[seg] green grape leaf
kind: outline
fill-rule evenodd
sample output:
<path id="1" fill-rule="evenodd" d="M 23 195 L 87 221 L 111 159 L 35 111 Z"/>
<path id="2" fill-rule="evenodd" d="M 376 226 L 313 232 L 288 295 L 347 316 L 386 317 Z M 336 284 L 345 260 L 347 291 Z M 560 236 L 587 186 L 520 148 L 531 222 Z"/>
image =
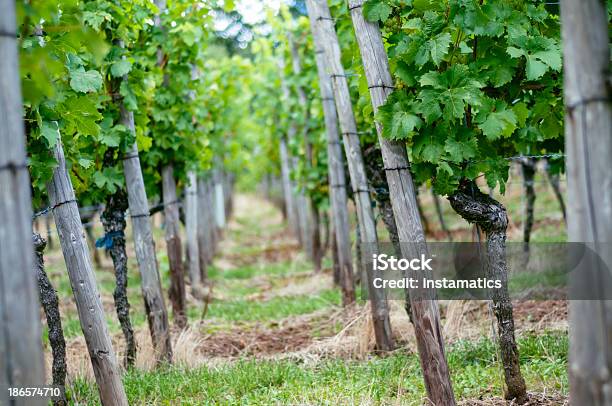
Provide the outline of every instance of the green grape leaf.
<path id="1" fill-rule="evenodd" d="M 431 142 L 424 145 L 421 152 L 421 156 L 424 161 L 434 163 L 439 163 L 440 158 L 444 151 L 444 146 L 435 142 Z"/>
<path id="2" fill-rule="evenodd" d="M 78 160 L 78 164 L 82 167 L 86 169 L 87 169 L 93 165 L 93 160 L 85 158 L 79 158 Z"/>
<path id="3" fill-rule="evenodd" d="M 484 135 L 490 140 L 495 140 L 501 137 L 507 137 L 511 135 L 517 127 L 517 118 L 514 112 L 508 108 L 500 111 L 496 111 L 489 114 L 483 123 L 479 124 L 479 128 L 482 130 Z"/>
<path id="4" fill-rule="evenodd" d="M 547 65 L 552 69 L 556 71 L 560 71 L 562 67 L 562 63 L 561 54 L 558 48 L 555 50 L 548 50 L 540 51 L 533 53 L 533 57 L 541 61 Z"/>
<path id="5" fill-rule="evenodd" d="M 425 88 L 419 93 L 418 97 L 423 103 L 421 110 L 425 109 L 430 114 L 426 114 L 426 121 L 429 122 L 433 119 L 437 118 L 437 113 L 440 108 L 436 109 L 433 105 L 437 103 L 441 105 L 442 116 L 445 120 L 462 119 L 467 105 L 477 106 L 481 104 L 482 93 L 480 90 L 484 85 L 471 77 L 468 67 L 464 65 L 454 65 L 442 73 L 434 71 L 424 74 L 420 80 L 420 84 Z"/>
<path id="6" fill-rule="evenodd" d="M 401 79 L 408 87 L 413 87 L 416 83 L 415 78 L 411 68 L 408 64 L 403 61 L 398 61 L 396 67 L 395 71 L 395 75 Z"/>
<path id="7" fill-rule="evenodd" d="M 445 161 L 441 161 L 439 162 L 438 163 L 437 172 L 439 173 L 443 171 L 447 173 L 449 175 L 453 175 L 454 172 L 450 165 Z"/>
<path id="8" fill-rule="evenodd" d="M 363 6 L 363 11 L 365 18 L 369 21 L 373 22 L 380 21 L 385 22 L 389 17 L 392 11 L 391 7 L 383 1 L 379 0 L 368 0 Z"/>
<path id="9" fill-rule="evenodd" d="M 70 71 L 70 87 L 77 92 L 87 93 L 92 92 L 98 91 L 102 86 L 102 77 L 98 71 L 94 70 L 84 71 L 86 70 L 81 67 L 76 70 Z"/>
<path id="10" fill-rule="evenodd" d="M 493 86 L 497 88 L 502 86 L 508 83 L 512 80 L 514 73 L 513 67 L 507 64 L 500 64 L 495 67 L 491 68 L 491 72 L 490 79 Z"/>
<path id="11" fill-rule="evenodd" d="M 102 24 L 107 21 L 112 21 L 112 17 L 109 13 L 99 10 L 94 11 L 83 11 L 83 21 L 93 28 L 97 31 L 99 31 Z"/>
<path id="12" fill-rule="evenodd" d="M 513 58 L 518 58 L 525 55 L 525 52 L 521 49 L 511 46 L 507 48 L 506 52 Z"/>
<path id="13" fill-rule="evenodd" d="M 472 158 L 476 156 L 477 150 L 477 142 L 475 137 L 468 136 L 457 140 L 453 138 L 447 138 L 444 148 L 447 153 L 450 160 L 458 163 Z"/>
<path id="14" fill-rule="evenodd" d="M 72 97 L 64 102 L 64 113 L 62 117 L 66 123 L 74 127 L 74 130 L 83 135 L 91 135 L 96 136 L 99 134 L 100 128 L 97 122 L 102 118 L 94 102 L 88 96 L 81 96 L 79 97 Z"/>
<path id="15" fill-rule="evenodd" d="M 147 151 L 151 148 L 153 144 L 153 140 L 152 138 L 142 134 L 137 134 L 136 137 L 138 148 L 141 151 Z"/>
<path id="16" fill-rule="evenodd" d="M 49 122 L 47 121 L 43 121 L 41 127 L 41 136 L 46 140 L 48 145 L 51 149 L 55 147 L 60 136 L 58 125 L 56 121 Z"/>
<path id="17" fill-rule="evenodd" d="M 132 89 L 129 85 L 127 81 L 123 80 L 121 83 L 119 91 L 128 110 L 133 111 L 137 110 L 138 106 L 138 101 L 136 95 Z"/>
<path id="18" fill-rule="evenodd" d="M 122 187 L 124 177 L 119 169 L 115 167 L 105 167 L 100 171 L 96 171 L 93 176 L 93 180 L 95 184 L 98 188 L 107 190 L 111 194 L 116 192 L 118 187 Z"/>
<path id="19" fill-rule="evenodd" d="M 518 126 L 522 127 L 525 126 L 527 118 L 529 117 L 529 110 L 524 102 L 520 102 L 516 104 L 512 107 L 512 108 L 517 118 L 517 122 Z"/>
<path id="20" fill-rule="evenodd" d="M 433 184 L 433 188 L 436 194 L 443 196 L 445 195 L 449 195 L 456 191 L 459 183 L 458 179 L 450 174 L 445 170 L 437 170 L 435 178 Z"/>
<path id="21" fill-rule="evenodd" d="M 110 71 L 112 76 L 115 77 L 121 77 L 127 74 L 131 71 L 132 66 L 130 62 L 124 59 L 116 62 L 111 65 L 111 67 Z"/>
<path id="22" fill-rule="evenodd" d="M 416 114 L 412 113 L 412 104 L 403 92 L 394 92 L 389 96 L 385 105 L 381 106 L 377 113 L 376 118 L 383 126 L 383 136 L 389 139 L 393 139 L 397 140 L 404 139 L 409 139 L 415 129 L 419 128 L 422 123 L 422 121 Z"/>
<path id="23" fill-rule="evenodd" d="M 120 133 L 111 130 L 111 131 L 106 132 L 102 132 L 99 137 L 100 142 L 105 145 L 109 147 L 117 147 L 119 146 L 121 141 L 121 137 Z"/>
<path id="24" fill-rule="evenodd" d="M 440 66 L 440 64 L 445 56 L 448 52 L 451 41 L 451 37 L 449 33 L 442 33 L 427 42 L 432 60 L 436 66 Z"/>
<path id="25" fill-rule="evenodd" d="M 548 68 L 546 64 L 542 62 L 532 55 L 527 55 L 526 74 L 528 80 L 536 80 L 542 77 L 546 72 Z"/>

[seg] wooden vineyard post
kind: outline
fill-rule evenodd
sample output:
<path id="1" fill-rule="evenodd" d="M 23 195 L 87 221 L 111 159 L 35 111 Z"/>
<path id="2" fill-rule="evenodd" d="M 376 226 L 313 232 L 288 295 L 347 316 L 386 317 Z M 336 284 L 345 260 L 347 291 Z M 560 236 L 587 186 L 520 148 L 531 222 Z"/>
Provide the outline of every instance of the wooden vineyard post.
<path id="1" fill-rule="evenodd" d="M 392 204 L 401 244 L 402 254 L 405 258 L 416 258 L 426 250 L 425 239 L 419 215 L 414 186 L 409 168 L 409 162 L 404 144 L 387 140 L 382 137 L 382 126 L 377 121 L 376 125 Z M 438 406 L 455 405 L 455 401 L 447 362 L 445 356 L 438 304 L 433 291 L 422 293 L 428 296 L 416 300 L 410 299 L 414 326 L 425 384 L 430 401 Z M 389 63 L 378 25 L 365 20 L 362 13 L 363 0 L 349 0 L 349 7 L 369 89 L 374 113 L 382 106 L 393 89 L 393 84 L 389 68 Z M 421 271 L 409 271 L 408 277 L 424 277 Z"/>
<path id="2" fill-rule="evenodd" d="M 195 172 L 189 171 L 187 175 L 188 181 L 185 193 L 185 220 L 188 260 L 188 271 L 191 282 L 191 287 L 194 292 L 198 292 L 202 283 L 200 268 L 200 258 L 198 240 L 198 224 L 201 216 L 198 216 L 198 199 L 197 178 Z"/>
<path id="3" fill-rule="evenodd" d="M 0 5 L 0 79 L 0 116 L 3 120 L 0 124 L 0 385 L 3 389 L 0 394 L 0 405 L 43 405 L 47 403 L 44 399 L 9 398 L 6 387 L 18 387 L 39 386 L 44 384 L 44 369 L 38 295 L 36 287 L 36 276 L 33 271 L 34 257 L 32 241 L 32 232 L 30 182 L 26 161 L 24 126 L 22 118 L 22 100 L 19 74 L 15 1 L 1 0 Z"/>
<path id="4" fill-rule="evenodd" d="M 156 352 L 157 362 L 172 362 L 172 353 L 168 317 L 162 290 L 156 255 L 155 243 L 153 238 L 149 208 L 140 162 L 137 146 L 135 142 L 123 159 L 123 166 L 126 185 L 135 250 L 141 281 L 141 288 L 152 341 Z M 121 107 L 121 123 L 133 133 L 134 129 L 134 122 L 133 113 L 127 110 L 122 102 Z"/>
<path id="5" fill-rule="evenodd" d="M 137 143 L 135 141 L 123 158 L 123 166 L 135 251 L 141 282 L 141 289 L 152 342 L 156 352 L 157 363 L 172 362 L 172 352 L 168 317 L 162 290 L 154 240 L 152 232 L 148 201 L 140 161 Z M 126 127 L 131 134 L 135 134 L 135 126 L 133 112 L 129 111 L 121 98 L 117 102 L 120 113 L 120 123 Z M 127 82 L 128 78 L 126 74 L 121 80 Z"/>
<path id="6" fill-rule="evenodd" d="M 290 189 L 293 194 L 294 192 L 293 201 L 295 213 L 296 229 L 296 234 L 300 244 L 307 254 L 312 252 L 308 245 L 311 240 L 308 230 L 307 207 L 307 202 L 303 191 L 296 191 L 296 184 L 291 179 L 290 184 Z M 279 68 L 281 76 L 281 88 L 284 100 L 289 102 L 290 96 L 290 91 L 284 76 L 284 62 L 281 58 L 279 61 Z M 285 141 L 285 145 L 288 149 L 289 144 L 295 139 L 297 132 L 297 125 L 294 120 L 291 120 L 287 133 Z M 289 174 L 298 164 L 298 158 L 288 153 L 289 161 Z M 283 145 L 281 144 L 281 154 Z"/>
<path id="7" fill-rule="evenodd" d="M 372 311 L 373 322 L 377 345 L 379 351 L 391 351 L 394 347 L 388 309 L 384 289 L 373 289 L 373 280 L 379 276 L 377 271 L 371 266 L 369 260 L 378 249 L 378 240 L 375 220 L 372 208 L 365 167 L 348 85 L 343 67 L 341 63 L 341 54 L 337 34 L 326 2 L 318 0 L 314 1 L 308 0 L 311 9 L 311 16 L 316 22 L 326 56 L 327 66 L 326 73 L 331 77 L 341 132 L 348 163 L 350 177 L 357 207 L 357 213 L 360 232 L 360 250 L 364 265 Z"/>
<path id="8" fill-rule="evenodd" d="M 210 208 L 207 201 L 207 197 L 206 180 L 202 177 L 198 177 L 197 182 L 197 215 L 199 215 L 198 219 L 197 230 L 198 245 L 199 263 L 202 282 L 204 285 L 207 280 L 207 268 L 212 259 L 212 237 L 210 233 L 211 224 L 209 220 L 210 216 Z"/>
<path id="9" fill-rule="evenodd" d="M 346 176 L 343 163 L 343 156 L 340 143 L 337 114 L 334 99 L 331 79 L 327 72 L 326 68 L 323 44 L 320 36 L 311 1 L 307 1 L 306 4 L 309 11 L 310 22 L 315 50 L 315 56 L 326 129 L 329 173 L 329 190 L 335 237 L 333 247 L 337 256 L 338 272 L 343 295 L 343 305 L 347 305 L 355 301 L 355 289 L 352 260 L 346 182 Z"/>
<path id="10" fill-rule="evenodd" d="M 219 238 L 218 232 L 216 227 L 215 214 L 215 207 L 214 184 L 212 178 L 212 172 L 206 180 L 206 191 L 205 195 L 209 209 L 208 213 L 208 220 L 210 225 L 209 232 L 211 240 L 211 250 L 210 259 L 212 260 L 217 251 L 218 244 Z"/>
<path id="11" fill-rule="evenodd" d="M 279 144 L 281 163 L 281 172 L 282 186 L 284 197 L 287 216 L 289 226 L 294 235 L 298 237 L 299 227 L 296 215 L 295 202 L 293 192 L 292 183 L 290 177 L 290 159 L 287 142 L 287 137 L 283 135 L 279 139 Z"/>
<path id="12" fill-rule="evenodd" d="M 225 206 L 224 189 L 222 179 L 222 175 L 221 170 L 218 168 L 213 171 L 213 187 L 215 203 L 215 222 L 217 229 L 221 232 L 225 226 L 226 221 L 225 212 Z"/>
<path id="13" fill-rule="evenodd" d="M 179 202 L 176 190 L 176 183 L 174 177 L 173 165 L 165 165 L 162 170 L 162 180 L 165 226 L 165 235 L 170 273 L 170 288 L 169 295 L 173 310 L 174 322 L 180 328 L 184 328 L 187 324 L 184 274 L 182 258 L 182 246 L 180 237 L 179 218 Z"/>
<path id="14" fill-rule="evenodd" d="M 121 379 L 120 371 L 112 345 L 100 296 L 97 287 L 94 272 L 84 231 L 80 218 L 73 187 L 67 169 L 61 141 L 58 136 L 58 141 L 54 149 L 54 156 L 58 164 L 48 185 L 48 192 L 59 237 L 70 281 L 78 312 L 81 326 L 86 342 L 99 391 L 101 402 L 105 405 L 127 405 L 127 399 Z"/>
<path id="15" fill-rule="evenodd" d="M 564 60 L 565 129 L 567 161 L 567 208 L 568 242 L 573 243 L 583 243 L 597 254 L 596 264 L 594 260 L 582 260 L 573 273 L 592 293 L 604 291 L 608 298 L 610 286 L 603 286 L 587 276 L 594 270 L 609 272 L 612 266 L 612 250 L 608 247 L 612 239 L 612 173 L 610 169 L 610 158 L 612 154 L 612 97 L 610 83 L 610 62 L 609 39 L 606 3 L 600 0 L 561 0 L 561 20 Z M 612 328 L 612 300 L 571 300 L 569 309 L 570 337 L 569 371 L 570 377 L 570 404 L 601 406 L 612 404 L 612 347 L 610 343 Z"/>
<path id="16" fill-rule="evenodd" d="M 301 212 L 303 219 L 301 217 L 303 238 L 305 242 L 305 249 L 308 257 L 312 260 L 315 265 L 315 272 L 320 269 L 320 261 L 319 257 L 320 249 L 320 222 L 317 209 L 313 202 L 309 202 L 304 193 L 300 191 L 301 208 Z M 297 44 L 290 35 L 289 37 L 289 44 L 292 62 L 292 66 L 293 74 L 297 77 L 302 76 L 301 62 Z M 306 124 L 302 130 L 306 154 L 306 161 L 308 166 L 312 166 L 313 156 L 311 140 L 309 138 L 308 127 Z M 305 117 L 308 117 L 308 104 L 306 94 L 302 86 L 295 85 L 298 96 L 299 107 L 303 110 Z"/>

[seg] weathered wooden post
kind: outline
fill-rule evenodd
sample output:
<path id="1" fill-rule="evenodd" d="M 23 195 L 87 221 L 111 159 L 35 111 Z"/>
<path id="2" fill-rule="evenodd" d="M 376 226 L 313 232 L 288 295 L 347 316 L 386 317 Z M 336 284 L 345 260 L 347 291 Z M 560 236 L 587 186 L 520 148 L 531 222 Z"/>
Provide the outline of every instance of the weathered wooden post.
<path id="1" fill-rule="evenodd" d="M 126 154 L 122 157 L 127 194 L 136 257 L 141 280 L 141 290 L 153 345 L 156 351 L 157 363 L 172 362 L 172 353 L 168 317 L 163 294 L 156 255 L 155 243 L 153 239 L 148 201 L 140 161 L 137 143 L 135 141 Z M 133 112 L 128 110 L 122 98 L 116 101 L 120 111 L 120 123 L 126 127 L 130 133 L 135 134 L 135 126 Z M 120 80 L 128 81 L 127 75 Z"/>
<path id="2" fill-rule="evenodd" d="M 58 141 L 54 149 L 54 157 L 58 164 L 48 185 L 48 191 L 51 205 L 73 293 L 77 307 L 81 327 L 84 335 L 98 386 L 101 402 L 105 405 L 127 405 L 127 399 L 121 379 L 120 371 L 112 345 L 100 296 L 97 287 L 93 267 L 72 184 L 67 168 L 61 141 L 58 136 Z"/>
<path id="3" fill-rule="evenodd" d="M 185 191 L 185 220 L 188 260 L 188 271 L 191 282 L 191 287 L 194 292 L 198 292 L 194 296 L 198 297 L 202 282 L 200 268 L 200 258 L 198 240 L 198 224 L 202 215 L 198 216 L 198 199 L 197 178 L 194 171 L 189 171 L 187 175 L 188 181 Z"/>
<path id="4" fill-rule="evenodd" d="M 291 168 L 290 159 L 287 142 L 287 136 L 283 134 L 279 140 L 279 144 L 281 163 L 281 173 L 282 185 L 288 222 L 291 232 L 297 237 L 299 233 L 299 228 L 295 203 L 295 201 L 291 179 L 290 168 Z"/>
<path id="5" fill-rule="evenodd" d="M 220 231 L 224 229 L 226 223 L 225 210 L 225 204 L 224 191 L 221 172 L 220 168 L 216 168 L 213 172 L 214 195 L 215 203 L 215 222 L 216 226 Z"/>
<path id="6" fill-rule="evenodd" d="M 609 286 L 596 285 L 597 281 L 584 282 L 595 267 L 601 272 L 612 269 L 612 251 L 608 245 L 612 240 L 612 174 L 610 170 L 610 158 L 612 154 L 612 99 L 610 79 L 610 64 L 609 37 L 606 4 L 603 0 L 561 0 L 561 20 L 564 60 L 564 89 L 566 112 L 565 123 L 568 191 L 567 206 L 568 242 L 583 243 L 598 255 L 600 262 L 582 260 L 575 271 L 577 277 L 589 286 L 591 292 L 605 292 L 609 295 Z M 569 313 L 570 325 L 570 348 L 569 363 L 570 385 L 570 404 L 602 406 L 612 404 L 612 301 L 598 300 L 571 300 Z"/>
<path id="7" fill-rule="evenodd" d="M 173 165 L 165 165 L 162 169 L 162 180 L 164 211 L 165 225 L 165 236 L 170 272 L 170 279 L 171 283 L 169 295 L 173 310 L 174 322 L 179 328 L 183 328 L 187 325 L 184 272 L 182 258 L 182 246 L 180 237 L 179 202 L 176 190 L 176 183 L 174 177 Z"/>
<path id="8" fill-rule="evenodd" d="M 294 181 L 290 179 L 289 186 L 289 190 L 294 194 L 293 201 L 295 213 L 296 229 L 296 235 L 302 248 L 308 253 L 313 251 L 308 245 L 311 241 L 309 231 L 309 227 L 307 215 L 307 201 L 303 192 L 297 189 Z M 295 121 L 291 120 L 285 139 L 281 138 L 281 160 L 283 152 L 283 145 L 288 149 L 289 144 L 295 139 L 297 132 L 297 125 Z M 279 59 L 279 69 L 281 77 L 281 88 L 284 100 L 288 102 L 290 98 L 290 91 L 285 79 L 284 71 L 285 67 L 283 59 Z M 287 155 L 289 160 L 289 174 L 298 164 L 298 158 L 293 156 L 288 151 Z M 291 42 L 288 44 L 291 46 Z"/>
<path id="9" fill-rule="evenodd" d="M 343 162 L 344 160 L 338 131 L 338 121 L 333 93 L 331 78 L 327 72 L 324 47 L 311 1 L 306 2 L 309 13 L 311 29 L 315 50 L 315 58 L 317 66 L 318 78 L 326 128 L 329 176 L 329 189 L 335 237 L 332 246 L 338 259 L 333 263 L 337 264 L 340 282 L 343 294 L 343 304 L 347 305 L 355 301 L 355 291 L 351 249 L 346 178 Z"/>
<path id="10" fill-rule="evenodd" d="M 303 238 L 305 242 L 306 253 L 315 266 L 315 272 L 320 271 L 321 262 L 320 253 L 321 249 L 320 244 L 320 222 L 318 210 L 315 206 L 313 202 L 308 200 L 302 191 L 299 198 L 303 199 L 302 205 L 303 217 L 301 220 L 303 223 Z M 301 60 L 296 42 L 289 35 L 289 43 L 292 62 L 292 66 L 293 74 L 297 77 L 302 76 Z M 308 125 L 302 127 L 302 133 L 306 154 L 305 158 L 308 166 L 312 166 L 313 154 L 312 143 L 309 137 Z M 302 86 L 295 85 L 298 96 L 298 102 L 306 119 L 309 116 L 307 99 L 306 94 Z"/>
<path id="11" fill-rule="evenodd" d="M 3 389 L 0 393 L 0 405 L 46 405 L 45 399 L 11 399 L 6 388 L 17 387 L 39 386 L 44 384 L 44 369 L 38 296 L 36 288 L 36 277 L 33 271 L 33 260 L 30 182 L 26 161 L 24 126 L 22 116 L 22 101 L 18 61 L 15 1 L 1 0 L 0 5 L 0 90 L 0 116 L 2 120 L 0 124 L 0 385 Z"/>
<path id="12" fill-rule="evenodd" d="M 405 258 L 416 258 L 426 250 L 424 233 L 421 223 L 405 144 L 383 139 L 381 123 L 376 123 L 379 141 L 388 182 L 391 201 L 400 239 L 402 254 Z M 416 300 L 410 299 L 412 314 L 424 378 L 429 400 L 437 405 L 455 405 L 454 396 L 444 349 L 438 304 L 434 292 L 425 292 L 427 296 Z M 349 8 L 362 59 L 374 112 L 383 104 L 394 88 L 389 68 L 389 62 L 378 25 L 365 20 L 362 13 L 363 0 L 349 0 Z M 420 278 L 424 276 L 421 272 L 409 271 L 408 277 Z M 323 2 L 327 5 L 326 0 L 317 0 Z M 322 17 L 330 17 L 328 13 Z"/>
<path id="13" fill-rule="evenodd" d="M 384 290 L 373 288 L 372 281 L 379 276 L 374 268 L 368 265 L 371 257 L 378 249 L 378 239 L 364 162 L 347 80 L 341 61 L 341 53 L 337 35 L 326 0 L 308 1 L 313 11 L 311 16 L 317 23 L 326 55 L 327 71 L 331 78 L 343 141 L 348 163 L 350 177 L 357 207 L 357 211 L 360 234 L 360 260 L 367 259 L 368 261 L 363 262 L 367 279 L 377 346 L 380 351 L 391 351 L 394 347 L 388 309 Z"/>
<path id="14" fill-rule="evenodd" d="M 211 224 L 209 220 L 210 218 L 210 211 L 211 209 L 208 204 L 206 195 L 207 191 L 206 184 L 206 180 L 202 177 L 197 178 L 197 211 L 199 214 L 197 228 L 199 263 L 202 282 L 205 284 L 207 280 L 207 268 L 212 258 L 212 237 L 210 233 Z"/>
<path id="15" fill-rule="evenodd" d="M 150 332 L 157 357 L 158 363 L 172 361 L 172 353 L 168 317 L 162 290 L 156 255 L 155 243 L 153 238 L 149 208 L 140 162 L 137 144 L 134 143 L 127 154 L 123 158 L 123 164 L 129 207 L 135 250 L 141 281 L 141 288 Z M 129 131 L 134 132 L 134 122 L 133 113 L 125 108 L 125 104 L 121 103 L 121 123 L 127 127 Z"/>

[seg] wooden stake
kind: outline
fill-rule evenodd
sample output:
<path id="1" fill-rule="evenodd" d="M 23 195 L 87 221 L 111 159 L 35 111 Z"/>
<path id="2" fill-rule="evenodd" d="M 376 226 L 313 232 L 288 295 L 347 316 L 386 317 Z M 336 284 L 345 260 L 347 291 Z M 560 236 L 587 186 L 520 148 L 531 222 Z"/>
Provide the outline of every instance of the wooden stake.
<path id="1" fill-rule="evenodd" d="M 315 18 L 325 51 L 327 64 L 327 72 L 330 76 L 332 81 L 336 107 L 338 114 L 351 181 L 357 207 L 358 222 L 360 229 L 360 247 L 361 257 L 367 280 L 372 309 L 372 314 L 377 345 L 380 351 L 392 351 L 394 347 L 385 290 L 373 288 L 373 281 L 380 276 L 371 264 L 372 255 L 378 251 L 378 240 L 375 220 L 372 208 L 365 167 L 347 80 L 341 61 L 341 53 L 338 39 L 326 0 L 308 1 L 312 9 L 311 18 Z"/>
<path id="2" fill-rule="evenodd" d="M 198 213 L 198 199 L 197 178 L 194 171 L 189 171 L 187 175 L 188 179 L 188 183 L 186 187 L 185 196 L 185 220 L 187 245 L 188 261 L 189 267 L 188 269 L 191 282 L 192 291 L 198 291 L 201 287 L 202 282 L 199 262 L 198 227 L 199 218 Z"/>
<path id="3" fill-rule="evenodd" d="M 296 215 L 294 196 L 292 184 L 290 177 L 290 158 L 287 143 L 287 137 L 283 135 L 280 139 L 279 143 L 281 162 L 281 170 L 282 184 L 286 210 L 289 226 L 294 235 L 298 235 L 299 231 L 299 227 Z"/>
<path id="4" fill-rule="evenodd" d="M 105 405 L 127 405 L 127 399 L 123 386 L 119 369 L 108 330 L 105 314 L 97 287 L 94 272 L 84 231 L 81 221 L 72 183 L 69 177 L 61 141 L 59 137 L 54 150 L 54 157 L 58 163 L 48 187 L 50 202 L 53 208 L 53 213 L 77 309 L 82 330 L 84 335 L 98 386 L 101 402 Z"/>
<path id="5" fill-rule="evenodd" d="M 572 274 L 582 286 L 589 287 L 591 292 L 604 292 L 609 297 L 609 287 L 601 284 L 601 275 L 592 279 L 595 269 L 607 273 L 612 267 L 612 251 L 609 244 L 612 240 L 612 173 L 609 166 L 612 153 L 612 92 L 610 84 L 610 60 L 607 3 L 601 0 L 561 0 L 561 21 L 564 59 L 564 90 L 566 111 L 565 128 L 567 163 L 567 207 L 568 241 L 583 243 L 597 254 L 598 261 L 580 259 L 578 267 Z M 569 371 L 570 375 L 570 404 L 575 405 L 603 406 L 612 404 L 612 302 L 600 300 L 571 300 L 569 309 L 570 335 Z"/>
<path id="6" fill-rule="evenodd" d="M 171 284 L 170 288 L 169 295 L 173 310 L 174 322 L 179 328 L 183 328 L 187 326 L 184 272 L 182 258 L 182 246 L 180 237 L 179 212 L 178 207 L 179 203 L 176 190 L 176 184 L 174 178 L 174 171 L 172 165 L 167 165 L 162 168 L 162 180 L 165 226 L 165 238 L 169 263 Z M 199 285 L 199 273 L 197 282 Z"/>
<path id="7" fill-rule="evenodd" d="M 351 249 L 346 178 L 343 161 L 344 161 L 338 130 L 338 122 L 331 79 L 327 72 L 323 43 L 314 14 L 312 2 L 307 0 L 306 4 L 309 12 L 311 29 L 315 48 L 315 58 L 317 66 L 318 78 L 326 128 L 329 176 L 329 190 L 335 237 L 333 246 L 336 250 L 337 260 L 333 263 L 338 266 L 339 277 L 343 294 L 343 306 L 355 302 L 355 290 Z"/>
<path id="8" fill-rule="evenodd" d="M 208 206 L 206 192 L 207 194 L 205 178 L 199 177 L 197 180 L 197 211 L 199 215 L 197 227 L 198 249 L 200 270 L 202 283 L 206 285 L 207 277 L 207 269 L 208 265 L 212 259 L 212 244 L 210 230 L 211 224 L 209 220 L 210 216 L 210 207 Z"/>
<path id="9" fill-rule="evenodd" d="M 1 120 L 0 129 L 0 388 L 0 405 L 47 405 L 46 399 L 10 398 L 7 388 L 44 385 L 44 369 L 39 312 L 39 303 L 33 264 L 34 256 L 32 241 L 32 216 L 30 188 L 30 179 L 26 165 L 25 136 L 22 113 L 22 101 L 18 60 L 15 2 L 2 0 L 0 4 L 0 32 L 6 33 L 0 37 L 0 113 Z"/>
<path id="10" fill-rule="evenodd" d="M 123 164 L 132 228 L 135 251 L 141 280 L 141 289 L 150 332 L 156 355 L 157 363 L 172 362 L 172 351 L 167 311 L 162 290 L 156 255 L 156 251 L 149 214 L 149 207 L 139 157 L 137 144 L 134 143 L 123 159 Z M 120 106 L 120 122 L 134 134 L 134 121 L 133 114 L 121 101 Z"/>
<path id="11" fill-rule="evenodd" d="M 386 172 L 390 195 L 401 244 L 402 254 L 405 258 L 416 258 L 427 251 L 416 199 L 415 190 L 409 169 L 409 162 L 404 144 L 387 140 L 382 137 L 382 126 L 376 122 L 378 136 Z M 445 356 L 438 304 L 435 298 L 435 291 L 421 292 L 422 298 L 410 298 L 416 337 L 426 388 L 430 401 L 439 406 L 455 405 L 454 397 L 448 367 Z M 384 104 L 388 96 L 393 90 L 393 83 L 389 68 L 389 62 L 378 25 L 365 20 L 362 14 L 363 0 L 349 0 L 349 6 L 367 80 L 374 113 Z M 428 277 L 421 272 L 410 271 L 407 276 L 415 278 Z"/>

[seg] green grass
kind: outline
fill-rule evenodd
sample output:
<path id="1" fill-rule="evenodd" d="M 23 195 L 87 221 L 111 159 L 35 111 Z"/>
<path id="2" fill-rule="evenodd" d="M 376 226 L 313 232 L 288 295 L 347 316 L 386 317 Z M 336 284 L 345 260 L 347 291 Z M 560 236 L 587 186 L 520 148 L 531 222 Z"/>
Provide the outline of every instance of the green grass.
<path id="1" fill-rule="evenodd" d="M 265 276 L 270 278 L 287 276 L 298 273 L 310 271 L 312 270 L 312 266 L 306 262 L 284 261 L 283 262 L 249 265 L 238 267 L 228 270 L 222 271 L 215 267 L 210 267 L 208 271 L 209 278 L 213 280 L 220 280 L 225 281 L 235 279 L 250 279 L 259 276 Z"/>
<path id="2" fill-rule="evenodd" d="M 341 302 L 340 292 L 336 289 L 323 291 L 316 295 L 300 295 L 294 296 L 274 297 L 265 301 L 254 301 L 237 299 L 221 302 L 219 301 L 211 303 L 205 318 L 212 319 L 218 319 L 226 321 L 244 321 L 248 322 L 257 321 L 261 322 L 279 320 L 292 316 L 296 316 L 310 313 L 331 306 L 339 306 Z M 189 308 L 188 313 L 189 319 L 199 319 L 202 311 L 199 309 Z"/>
<path id="3" fill-rule="evenodd" d="M 125 374 L 124 381 L 130 404 L 246 404 L 265 405 L 278 403 L 287 404 L 336 404 L 373 402 L 386 404 L 398 402 L 408 405 L 420 405 L 424 392 L 418 357 L 414 354 L 397 353 L 383 358 L 372 358 L 364 361 L 329 359 L 310 365 L 288 360 L 272 361 L 244 360 L 214 368 L 210 367 L 187 369 L 177 366 L 151 372 L 132 370 Z M 496 358 L 496 347 L 489 339 L 483 339 L 476 342 L 460 341 L 449 348 L 448 357 L 455 393 L 458 398 L 464 398 L 502 394 L 502 373 Z M 540 335 L 527 335 L 518 340 L 521 356 L 521 366 L 530 390 L 542 390 L 545 384 L 548 391 L 554 390 L 567 393 L 567 335 L 559 332 L 545 332 Z M 69 390 L 74 401 L 87 404 L 97 404 L 97 394 L 95 384 L 78 379 Z"/>
<path id="4" fill-rule="evenodd" d="M 554 269 L 541 272 L 530 272 L 513 274 L 509 279 L 508 285 L 511 295 L 519 295 L 529 289 L 561 288 L 567 286 L 567 273 Z M 542 297 L 541 300 L 546 300 L 546 297 Z"/>

